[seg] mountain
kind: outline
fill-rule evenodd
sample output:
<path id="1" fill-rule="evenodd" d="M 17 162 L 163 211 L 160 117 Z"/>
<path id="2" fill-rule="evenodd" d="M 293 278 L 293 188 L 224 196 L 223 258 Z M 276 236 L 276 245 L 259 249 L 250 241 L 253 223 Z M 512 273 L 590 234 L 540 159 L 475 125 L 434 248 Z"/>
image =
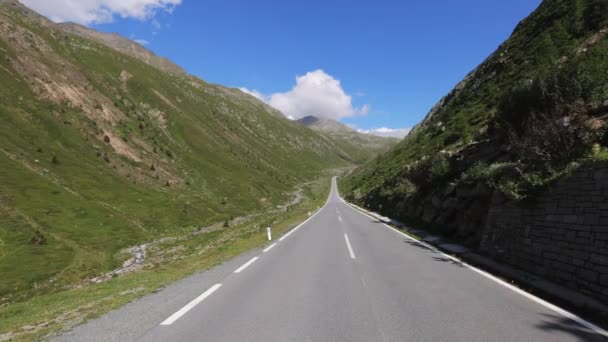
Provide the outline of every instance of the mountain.
<path id="1" fill-rule="evenodd" d="M 337 144 L 326 136 L 285 118 L 281 113 L 240 90 L 209 83 L 187 74 L 173 63 L 120 36 L 101 33 L 73 24 L 55 24 L 15 1 L 1 0 L 0 5 L 0 166 L 0 306 L 28 299 L 37 294 L 62 290 L 120 266 L 125 259 L 124 249 L 166 236 L 268 209 L 292 200 L 290 193 L 299 185 L 317 179 L 326 169 L 348 167 L 360 156 L 350 156 L 349 146 Z"/>
<path id="2" fill-rule="evenodd" d="M 330 133 L 335 134 L 345 134 L 358 133 L 346 125 L 345 125 L 337 121 L 329 119 L 324 118 L 320 118 L 313 116 L 306 116 L 295 121 L 301 124 L 308 127 L 318 131 Z"/>
<path id="3" fill-rule="evenodd" d="M 306 116 L 295 121 L 320 133 L 321 133 L 330 139 L 347 155 L 354 157 L 354 162 L 359 163 L 364 162 L 372 158 L 379 153 L 384 152 L 397 143 L 399 139 L 386 137 L 380 137 L 368 134 L 360 133 L 345 125 L 337 121 L 329 119 L 312 116 Z"/>
<path id="4" fill-rule="evenodd" d="M 72 23 L 61 23 L 55 26 L 67 33 L 79 36 L 105 45 L 117 51 L 140 60 L 163 71 L 177 75 L 186 76 L 187 74 L 182 68 L 165 58 L 157 56 L 152 52 L 139 44 L 129 39 L 123 37 L 117 34 L 111 34 L 101 33 L 78 24 Z"/>
<path id="5" fill-rule="evenodd" d="M 608 135 L 605 123 L 608 115 L 608 2 L 601 0 L 545 0 L 531 15 L 519 23 L 510 37 L 492 54 L 434 106 L 422 122 L 402 141 L 389 151 L 354 171 L 341 182 L 342 189 L 349 199 L 390 216 L 460 238 L 472 245 L 479 244 L 481 226 L 493 193 L 517 201 L 534 197 L 536 191 L 569 174 L 581 164 L 602 162 L 607 156 Z"/>

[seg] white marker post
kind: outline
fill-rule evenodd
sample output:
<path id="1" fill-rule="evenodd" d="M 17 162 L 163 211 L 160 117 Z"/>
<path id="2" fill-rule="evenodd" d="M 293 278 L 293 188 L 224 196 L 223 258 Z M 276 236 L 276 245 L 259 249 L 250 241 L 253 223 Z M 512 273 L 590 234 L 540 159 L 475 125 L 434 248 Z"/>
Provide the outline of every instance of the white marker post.
<path id="1" fill-rule="evenodd" d="M 267 228 L 267 234 L 269 242 L 271 239 L 272 241 L 271 230 L 270 226 L 269 225 Z"/>

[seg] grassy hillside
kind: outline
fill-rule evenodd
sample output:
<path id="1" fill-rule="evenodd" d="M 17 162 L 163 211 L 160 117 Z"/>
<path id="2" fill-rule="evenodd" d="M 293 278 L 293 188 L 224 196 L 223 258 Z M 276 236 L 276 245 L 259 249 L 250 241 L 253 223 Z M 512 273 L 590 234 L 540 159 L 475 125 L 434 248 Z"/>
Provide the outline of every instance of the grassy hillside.
<path id="1" fill-rule="evenodd" d="M 422 222 L 431 226 L 444 226 L 455 218 L 436 216 L 442 197 L 459 186 L 478 184 L 488 194 L 497 191 L 515 200 L 534 195 L 534 191 L 567 174 L 581 163 L 605 158 L 608 143 L 605 126 L 608 103 L 608 2 L 601 0 L 545 0 L 538 9 L 516 27 L 511 37 L 435 106 L 421 123 L 402 141 L 387 153 L 358 169 L 341 182 L 342 189 L 352 200 L 408 221 Z M 471 234 L 459 229 L 458 234 Z M 484 209 L 474 208 L 479 213 Z"/>
<path id="2" fill-rule="evenodd" d="M 296 121 L 297 122 L 316 131 L 321 133 L 325 136 L 341 151 L 343 151 L 343 155 L 348 158 L 353 158 L 353 162 L 359 164 L 371 159 L 380 153 L 385 152 L 391 147 L 398 143 L 398 139 L 389 137 L 381 137 L 368 134 L 360 133 L 341 123 L 330 119 L 318 118 L 314 116 L 307 116 Z"/>
<path id="3" fill-rule="evenodd" d="M 284 118 L 280 113 L 241 91 L 210 84 L 188 75 L 163 71 L 143 61 L 66 30 L 64 25 L 53 24 L 14 1 L 0 1 L 0 166 L 0 307 L 26 300 L 36 295 L 66 290 L 120 266 L 130 255 L 124 248 L 170 236 L 188 233 L 218 222 L 231 225 L 233 219 L 254 212 L 264 212 L 291 200 L 296 186 L 318 178 L 325 169 L 348 166 L 354 159 L 315 132 Z"/>

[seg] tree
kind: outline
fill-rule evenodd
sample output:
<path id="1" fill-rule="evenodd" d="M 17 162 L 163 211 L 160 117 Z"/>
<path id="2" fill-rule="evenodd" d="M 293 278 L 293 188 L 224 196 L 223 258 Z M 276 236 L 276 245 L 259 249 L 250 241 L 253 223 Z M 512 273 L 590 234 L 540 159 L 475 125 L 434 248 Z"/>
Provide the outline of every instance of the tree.
<path id="1" fill-rule="evenodd" d="M 585 9 L 583 14 L 584 20 L 584 27 L 589 31 L 595 31 L 602 28 L 605 25 L 608 18 L 608 2 L 604 0 L 588 0 L 589 3 Z"/>

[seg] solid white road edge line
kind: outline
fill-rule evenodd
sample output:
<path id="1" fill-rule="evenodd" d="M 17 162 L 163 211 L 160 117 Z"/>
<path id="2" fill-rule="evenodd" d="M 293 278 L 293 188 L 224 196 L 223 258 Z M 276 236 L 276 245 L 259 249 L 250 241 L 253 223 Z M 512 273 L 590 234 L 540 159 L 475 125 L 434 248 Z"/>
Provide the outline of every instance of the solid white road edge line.
<path id="1" fill-rule="evenodd" d="M 351 259 L 355 259 L 356 258 L 353 250 L 349 241 L 347 234 L 344 234 L 344 236 L 346 243 Z"/>
<path id="2" fill-rule="evenodd" d="M 600 327 L 592 323 L 585 320 L 579 316 L 546 301 L 519 288 L 504 281 L 489 273 L 471 265 L 458 258 L 443 252 L 431 245 L 419 240 L 415 239 L 408 235 L 382 222 L 384 226 L 412 241 L 416 242 L 454 261 L 499 284 L 527 298 L 563 316 L 591 330 L 596 333 L 605 337 L 608 337 L 608 332 Z M 364 212 L 356 206 L 345 201 L 353 210 L 370 218 L 376 221 L 379 220 Z"/>
<path id="3" fill-rule="evenodd" d="M 222 284 L 215 284 L 210 288 L 202 294 L 193 300 L 162 322 L 161 325 L 170 325 L 173 323 L 193 308 L 198 304 L 208 297 L 222 286 Z"/>
<path id="4" fill-rule="evenodd" d="M 279 241 L 283 241 L 285 239 L 295 231 L 306 223 L 318 214 L 325 209 L 325 208 L 329 203 L 332 195 L 332 191 L 333 187 L 332 188 L 333 179 L 337 177 L 333 177 L 331 182 L 330 183 L 330 191 L 328 195 L 327 199 L 324 205 L 319 209 L 311 216 L 300 224 L 284 235 L 280 238 L 279 237 Z"/>
<path id="5" fill-rule="evenodd" d="M 327 201 L 325 205 L 311 216 L 307 219 L 294 228 L 292 230 L 285 234 L 280 238 L 279 237 L 279 241 L 283 241 L 285 239 L 294 232 L 298 229 L 305 224 L 323 210 L 329 201 Z"/>
<path id="6" fill-rule="evenodd" d="M 256 256 L 251 259 L 234 271 L 234 273 L 239 273 L 245 269 L 257 260 L 259 257 Z"/>
<path id="7" fill-rule="evenodd" d="M 222 286 L 222 284 L 215 284 L 210 288 L 202 294 L 187 304 L 179 310 L 169 317 L 159 324 L 166 326 L 172 324 L 184 315 L 189 311 L 208 297 Z M 327 205 L 331 196 L 332 192 L 330 187 L 330 192 L 327 200 L 324 206 L 306 220 L 297 226 L 278 240 L 281 241 L 291 234 L 310 220 L 324 209 Z M 234 271 L 234 273 L 239 273 L 256 261 L 259 257 L 254 257 Z M 266 252 L 273 248 L 276 244 L 275 242 L 263 250 L 263 252 Z M 354 253 L 353 255 L 349 245 L 349 249 L 351 252 L 351 257 L 355 258 L 354 257 Z"/>
<path id="8" fill-rule="evenodd" d="M 264 253 L 269 251 L 270 250 L 275 246 L 276 246 L 276 243 L 274 243 L 270 245 L 263 250 Z"/>

